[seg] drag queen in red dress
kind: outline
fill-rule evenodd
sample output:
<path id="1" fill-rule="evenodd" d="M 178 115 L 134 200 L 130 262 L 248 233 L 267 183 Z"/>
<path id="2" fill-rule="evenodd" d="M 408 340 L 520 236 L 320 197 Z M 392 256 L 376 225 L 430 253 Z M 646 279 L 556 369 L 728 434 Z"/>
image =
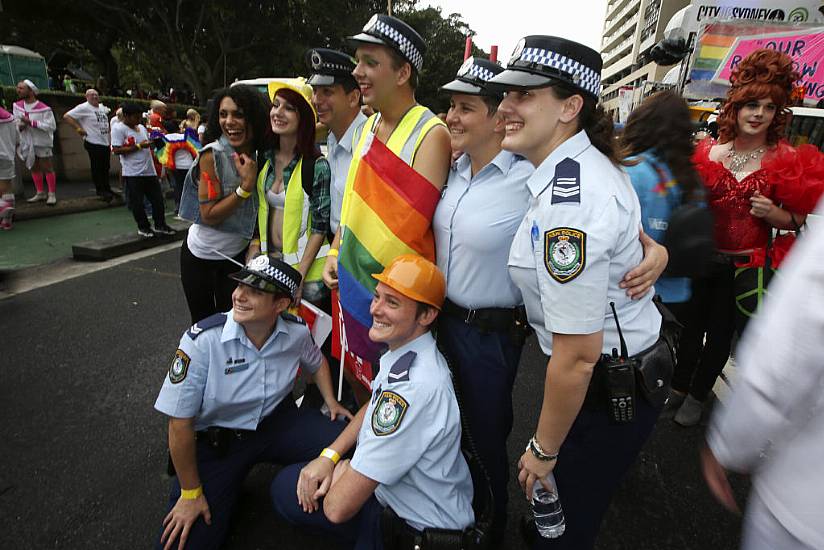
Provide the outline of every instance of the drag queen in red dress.
<path id="1" fill-rule="evenodd" d="M 684 426 L 699 422 L 703 404 L 728 358 L 734 332 L 742 332 L 747 320 L 759 309 L 767 282 L 791 246 L 808 213 L 813 210 L 824 188 L 824 156 L 812 145 L 793 147 L 782 138 L 790 112 L 787 105 L 799 74 L 794 71 L 791 58 L 774 50 L 760 49 L 747 56 L 733 72 L 726 102 L 718 118 L 719 141 L 708 139 L 697 146 L 693 161 L 706 187 L 706 197 L 715 219 L 715 234 L 718 256 L 710 277 L 693 281 L 692 315 L 686 319 L 674 378 L 670 409 L 674 411 L 681 401 L 674 420 Z"/>

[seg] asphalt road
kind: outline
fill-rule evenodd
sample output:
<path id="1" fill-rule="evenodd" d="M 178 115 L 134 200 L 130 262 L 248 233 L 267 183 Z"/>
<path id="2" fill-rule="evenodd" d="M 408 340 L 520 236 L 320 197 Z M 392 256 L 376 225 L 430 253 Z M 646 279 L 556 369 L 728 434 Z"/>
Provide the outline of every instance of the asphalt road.
<path id="1" fill-rule="evenodd" d="M 177 342 L 189 323 L 179 279 L 177 250 L 171 250 L 0 300 L 0 548 L 17 549 L 149 548 L 158 532 L 167 495 L 165 421 L 152 407 Z M 697 456 L 703 428 L 683 429 L 663 419 L 615 499 L 598 540 L 598 550 L 736 549 L 741 522 L 712 501 L 700 475 Z M 327 540 L 297 531 L 274 517 L 268 497 L 268 486 L 276 467 L 263 464 L 254 470 L 245 482 L 243 495 L 227 545 L 231 549 L 297 549 L 334 547 Z M 513 463 L 536 425 L 545 364 L 534 340 L 529 341 L 524 353 L 515 389 L 515 428 L 509 444 Z M 527 503 L 511 483 L 511 527 L 505 548 L 524 548 L 517 529 L 518 517 L 528 511 Z M 747 481 L 735 480 L 736 493 L 743 499 Z"/>

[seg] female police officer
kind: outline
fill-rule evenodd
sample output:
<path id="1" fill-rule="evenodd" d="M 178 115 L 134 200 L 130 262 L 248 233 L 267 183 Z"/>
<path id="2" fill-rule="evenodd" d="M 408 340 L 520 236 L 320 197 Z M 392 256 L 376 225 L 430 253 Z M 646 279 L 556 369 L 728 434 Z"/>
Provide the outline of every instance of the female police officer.
<path id="1" fill-rule="evenodd" d="M 451 95 L 447 121 L 453 150 L 463 153 L 450 170 L 448 182 L 433 219 L 438 266 L 446 276 L 447 294 L 437 336 L 454 365 L 464 399 L 463 412 L 467 417 L 480 458 L 489 473 L 495 502 L 493 536 L 503 536 L 506 519 L 509 471 L 506 442 L 513 423 L 512 390 L 527 325 L 520 292 L 513 284 L 507 271 L 507 256 L 515 233 L 526 211 L 529 198 L 526 181 L 535 169 L 525 158 L 501 149 L 504 126 L 496 111 L 503 94 L 486 88 L 486 82 L 504 69 L 491 61 L 469 57 L 461 67 L 455 79 L 440 88 Z"/>
<path id="2" fill-rule="evenodd" d="M 642 259 L 642 246 L 638 238 L 641 208 L 627 178 L 616 165 L 611 146 L 611 125 L 596 108 L 602 62 L 597 51 L 571 41 L 549 36 L 528 36 L 519 43 L 505 71 L 490 80 L 508 92 L 498 109 L 506 121 L 504 149 L 521 154 L 537 167 L 527 184 L 532 197 L 527 212 L 515 236 L 509 258 L 510 275 L 523 294 L 528 318 L 545 353 L 549 355 L 543 403 L 537 429 L 519 463 L 519 482 L 529 497 L 536 481 L 545 479 L 554 469 L 567 523 L 565 533 L 558 539 L 538 539 L 536 547 L 585 549 L 592 547 L 602 517 L 618 481 L 634 459 L 651 430 L 661 408 L 635 397 L 635 364 L 614 371 L 602 354 L 622 348 L 622 356 L 638 361 L 652 349 L 657 351 L 661 318 L 649 293 L 639 300 L 631 300 L 619 286 L 624 273 Z M 610 313 L 614 302 L 617 322 Z M 618 321 L 624 336 L 619 340 Z"/>
<path id="3" fill-rule="evenodd" d="M 169 416 L 169 448 L 176 475 L 172 482 L 167 514 L 157 548 L 217 548 L 222 544 L 243 480 L 254 465 L 263 462 L 290 463 L 315 456 L 327 441 L 339 434 L 344 425 L 324 418 L 317 410 L 297 409 L 291 398 L 291 390 L 299 367 L 310 373 L 320 390 L 332 418 L 339 414 L 352 417 L 335 399 L 328 364 L 313 341 L 308 328 L 300 319 L 285 312 L 300 285 L 301 274 L 283 261 L 260 255 L 231 277 L 239 283 L 232 295 L 233 310 L 202 319 L 183 335 L 155 405 L 157 410 Z"/>

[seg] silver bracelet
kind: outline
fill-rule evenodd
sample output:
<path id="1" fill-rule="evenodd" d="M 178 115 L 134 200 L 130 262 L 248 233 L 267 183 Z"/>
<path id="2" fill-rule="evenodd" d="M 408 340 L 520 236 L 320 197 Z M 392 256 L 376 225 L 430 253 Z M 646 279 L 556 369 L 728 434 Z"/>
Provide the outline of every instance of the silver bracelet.
<path id="1" fill-rule="evenodd" d="M 527 446 L 527 450 L 530 450 L 532 453 L 538 460 L 547 462 L 555 460 L 559 457 L 557 453 L 554 454 L 546 453 L 542 448 L 534 435 L 530 440 Z"/>

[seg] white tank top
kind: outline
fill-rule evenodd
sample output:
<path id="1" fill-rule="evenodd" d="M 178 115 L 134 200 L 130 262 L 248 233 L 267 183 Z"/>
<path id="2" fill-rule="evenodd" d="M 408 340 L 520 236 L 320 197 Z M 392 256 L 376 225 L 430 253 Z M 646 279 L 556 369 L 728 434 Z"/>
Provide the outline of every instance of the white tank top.
<path id="1" fill-rule="evenodd" d="M 279 193 L 275 193 L 270 188 L 266 193 L 266 198 L 267 202 L 270 207 L 275 208 L 283 209 L 285 205 L 285 189 Z"/>

